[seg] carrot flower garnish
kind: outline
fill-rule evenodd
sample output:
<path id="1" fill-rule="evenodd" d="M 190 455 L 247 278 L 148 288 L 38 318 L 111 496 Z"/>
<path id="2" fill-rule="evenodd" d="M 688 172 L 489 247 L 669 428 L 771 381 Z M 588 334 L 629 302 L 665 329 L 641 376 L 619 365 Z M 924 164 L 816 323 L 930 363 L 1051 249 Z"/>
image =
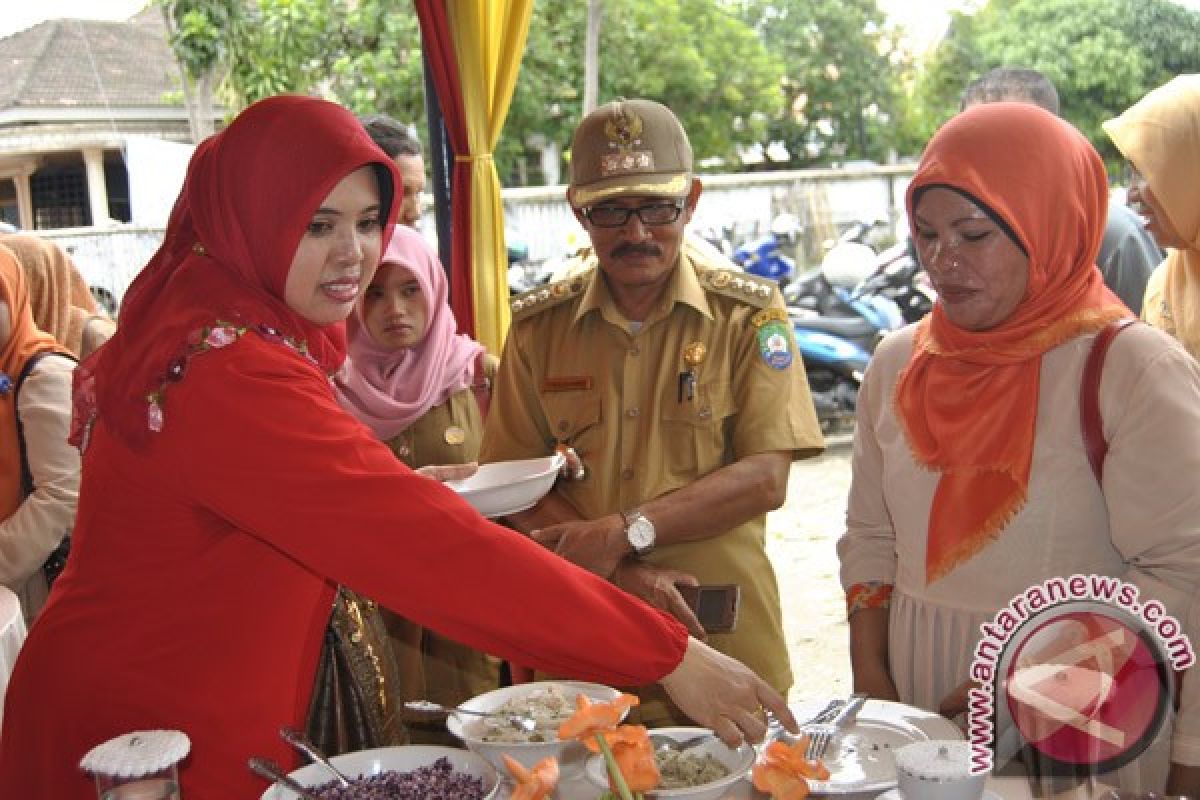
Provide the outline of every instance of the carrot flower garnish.
<path id="1" fill-rule="evenodd" d="M 621 721 L 630 707 L 640 704 L 639 698 L 630 694 L 622 694 L 609 703 L 594 703 L 585 695 L 581 693 L 576 696 L 576 712 L 559 726 L 558 735 L 560 739 L 573 739 L 585 741 L 598 732 L 614 730 Z"/>
<path id="2" fill-rule="evenodd" d="M 830 776 L 828 769 L 819 761 L 808 760 L 804 757 L 808 742 L 808 736 L 803 736 L 792 745 L 777 740 L 768 744 L 759 757 L 752 770 L 752 780 L 755 788 L 770 795 L 773 800 L 804 800 L 809 794 L 808 779 L 827 780 Z"/>
<path id="3" fill-rule="evenodd" d="M 505 765 L 516 783 L 516 787 L 511 795 L 511 800 L 546 800 L 555 789 L 559 776 L 559 769 L 557 761 L 553 756 L 543 759 L 535 764 L 533 768 L 529 769 L 508 755 L 502 754 Z"/>
<path id="4" fill-rule="evenodd" d="M 646 729 L 641 726 L 618 726 L 628 709 L 640 703 L 636 696 L 624 693 L 610 703 L 594 703 L 582 693 L 576 697 L 576 712 L 558 728 L 559 739 L 575 739 L 581 741 L 593 752 L 600 752 L 604 756 L 612 790 L 622 800 L 633 800 L 642 796 L 634 793 L 657 787 L 660 779 Z M 648 756 L 649 770 L 645 763 Z"/>

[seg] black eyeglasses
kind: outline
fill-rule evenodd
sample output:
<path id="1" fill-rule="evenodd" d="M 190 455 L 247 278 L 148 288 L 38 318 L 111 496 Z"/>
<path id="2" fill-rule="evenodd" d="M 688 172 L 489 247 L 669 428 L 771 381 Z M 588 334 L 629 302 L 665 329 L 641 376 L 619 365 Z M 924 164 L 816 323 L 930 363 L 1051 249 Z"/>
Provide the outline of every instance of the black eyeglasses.
<path id="1" fill-rule="evenodd" d="M 676 221 L 681 214 L 685 202 L 682 198 L 674 201 L 652 203 L 635 207 L 626 207 L 606 205 L 594 206 L 583 210 L 583 214 L 594 226 L 602 228 L 617 228 L 625 225 L 634 213 L 645 226 L 658 226 L 670 224 Z"/>

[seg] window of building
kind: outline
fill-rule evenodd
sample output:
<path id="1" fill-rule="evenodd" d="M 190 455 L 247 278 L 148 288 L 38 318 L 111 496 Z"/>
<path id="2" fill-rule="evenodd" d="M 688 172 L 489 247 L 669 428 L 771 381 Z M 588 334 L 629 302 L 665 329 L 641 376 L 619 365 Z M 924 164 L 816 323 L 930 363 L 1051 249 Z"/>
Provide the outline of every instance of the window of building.
<path id="1" fill-rule="evenodd" d="M 36 229 L 52 229 L 92 225 L 85 166 L 77 153 L 73 159 L 53 159 L 34 173 L 30 179 L 34 221 Z"/>

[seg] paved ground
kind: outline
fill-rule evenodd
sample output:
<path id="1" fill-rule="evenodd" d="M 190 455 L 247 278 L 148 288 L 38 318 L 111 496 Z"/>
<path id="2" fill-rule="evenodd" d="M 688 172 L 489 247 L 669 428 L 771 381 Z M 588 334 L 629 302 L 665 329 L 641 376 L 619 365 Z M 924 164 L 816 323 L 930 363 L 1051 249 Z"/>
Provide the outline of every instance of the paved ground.
<path id="1" fill-rule="evenodd" d="M 780 580 L 786 637 L 796 679 L 791 694 L 791 702 L 850 693 L 850 674 L 843 594 L 838 579 L 838 562 L 834 545 L 844 529 L 845 502 L 850 480 L 850 436 L 829 436 L 827 452 L 819 458 L 794 463 L 791 471 L 787 504 L 767 517 L 767 548 Z"/>

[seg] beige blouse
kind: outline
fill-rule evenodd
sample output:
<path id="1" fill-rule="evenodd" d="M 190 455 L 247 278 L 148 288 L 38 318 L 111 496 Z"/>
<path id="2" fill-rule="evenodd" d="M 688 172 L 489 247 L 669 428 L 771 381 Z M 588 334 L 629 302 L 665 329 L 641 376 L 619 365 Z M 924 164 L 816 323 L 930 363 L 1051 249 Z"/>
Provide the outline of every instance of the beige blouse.
<path id="1" fill-rule="evenodd" d="M 27 621 L 31 621 L 44 604 L 48 591 L 41 567 L 49 555 L 73 527 L 80 479 L 80 455 L 67 441 L 71 414 L 71 385 L 74 362 L 62 356 L 50 355 L 41 359 L 27 377 L 20 390 L 18 412 L 23 427 L 27 458 L 35 489 L 10 517 L 0 522 L 0 582 L 17 592 Z"/>

